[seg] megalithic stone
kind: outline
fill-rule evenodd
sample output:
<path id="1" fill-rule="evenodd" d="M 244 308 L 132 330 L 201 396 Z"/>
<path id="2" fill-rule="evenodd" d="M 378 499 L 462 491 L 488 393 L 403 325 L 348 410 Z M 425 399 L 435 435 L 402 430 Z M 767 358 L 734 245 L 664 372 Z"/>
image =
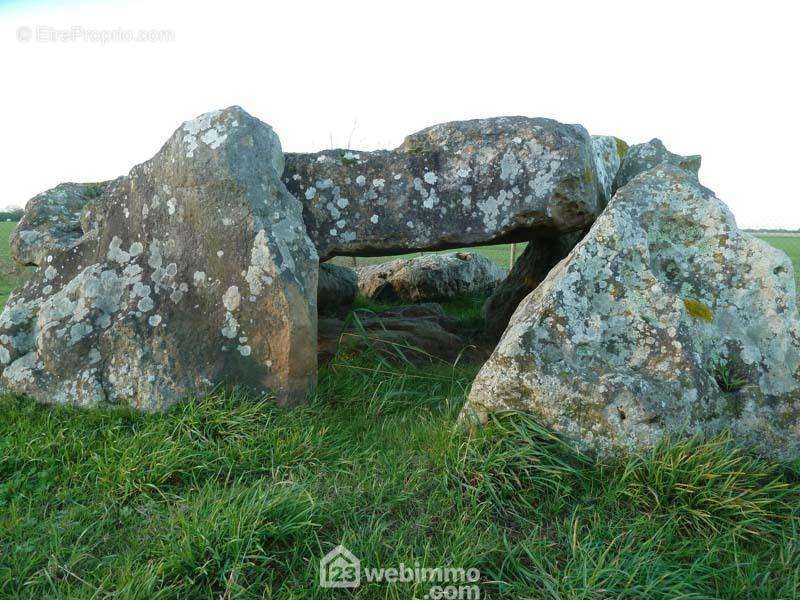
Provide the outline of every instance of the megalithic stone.
<path id="1" fill-rule="evenodd" d="M 152 159 L 133 168 L 129 174 L 110 183 L 83 207 L 81 237 L 48 247 L 37 272 L 25 286 L 12 294 L 0 317 L 0 381 L 4 390 L 30 395 L 43 402 L 92 406 L 104 403 L 125 404 L 147 410 L 162 409 L 187 396 L 227 382 L 273 393 L 281 404 L 301 402 L 316 381 L 316 305 L 318 257 L 303 223 L 301 206 L 280 181 L 284 161 L 278 137 L 271 128 L 236 106 L 203 115 L 182 125 Z"/>

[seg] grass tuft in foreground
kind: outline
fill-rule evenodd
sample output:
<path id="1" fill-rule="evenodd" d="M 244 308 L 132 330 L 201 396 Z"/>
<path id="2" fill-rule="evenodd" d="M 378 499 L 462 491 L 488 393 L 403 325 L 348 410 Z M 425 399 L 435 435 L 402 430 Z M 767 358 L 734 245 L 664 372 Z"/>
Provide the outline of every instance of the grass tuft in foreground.
<path id="1" fill-rule="evenodd" d="M 679 598 L 794 597 L 800 588 L 800 487 L 794 470 L 773 465 L 732 448 L 728 437 L 665 443 L 651 452 L 598 464 L 520 414 L 500 415 L 471 437 L 455 424 L 475 369 L 468 366 L 420 368 L 374 360 L 340 358 L 322 371 L 317 396 L 309 406 L 287 411 L 234 389 L 188 402 L 163 415 L 143 415 L 121 410 L 87 411 L 39 406 L 10 396 L 0 399 L 0 597 L 155 598 L 330 597 L 318 587 L 318 558 L 342 542 L 367 566 L 449 566 L 481 569 L 484 596 L 571 598 L 602 597 Z M 424 597 L 428 585 L 365 583 L 351 595 L 360 598 Z"/>

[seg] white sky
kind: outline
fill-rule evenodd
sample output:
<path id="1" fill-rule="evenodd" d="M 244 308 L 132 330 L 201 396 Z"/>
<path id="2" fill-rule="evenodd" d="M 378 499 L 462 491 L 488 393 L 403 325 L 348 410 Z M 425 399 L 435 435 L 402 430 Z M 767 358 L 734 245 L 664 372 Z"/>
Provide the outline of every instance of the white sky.
<path id="1" fill-rule="evenodd" d="M 800 15 L 793 3 L 763 1 L 746 5 L 733 2 L 593 2 L 419 1 L 371 2 L 285 0 L 279 3 L 182 1 L 174 2 L 0 2 L 0 44 L 2 137 L 0 206 L 23 205 L 31 196 L 61 182 L 111 179 L 152 156 L 181 122 L 209 110 L 236 104 L 275 127 L 285 151 L 311 151 L 349 143 L 358 150 L 398 146 L 405 135 L 443 121 L 505 115 L 543 116 L 586 126 L 592 134 L 616 134 L 632 144 L 659 136 L 673 152 L 703 154 L 701 181 L 730 205 L 742 226 L 800 227 L 800 199 L 794 182 L 798 174 L 800 37 L 796 31 Z M 173 42 L 36 41 L 36 26 L 93 30 L 169 29 L 175 32 Z M 30 27 L 34 40 L 17 41 L 18 28 Z"/>

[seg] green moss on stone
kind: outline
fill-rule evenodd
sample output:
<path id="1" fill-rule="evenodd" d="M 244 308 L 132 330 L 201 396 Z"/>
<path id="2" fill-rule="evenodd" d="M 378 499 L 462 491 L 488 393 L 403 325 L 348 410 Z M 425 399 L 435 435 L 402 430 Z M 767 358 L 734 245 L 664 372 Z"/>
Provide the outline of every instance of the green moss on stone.
<path id="1" fill-rule="evenodd" d="M 615 137 L 617 153 L 620 159 L 624 158 L 625 154 L 628 152 L 629 146 L 625 141 Z"/>

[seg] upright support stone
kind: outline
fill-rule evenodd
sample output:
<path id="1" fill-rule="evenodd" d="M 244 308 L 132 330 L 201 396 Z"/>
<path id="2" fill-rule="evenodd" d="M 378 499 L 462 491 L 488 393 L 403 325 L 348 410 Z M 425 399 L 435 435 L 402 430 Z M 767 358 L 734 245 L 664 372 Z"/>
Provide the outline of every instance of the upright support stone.
<path id="1" fill-rule="evenodd" d="M 586 236 L 519 306 L 497 347 L 476 378 L 462 416 L 483 421 L 491 411 L 528 410 L 544 425 L 572 439 L 579 446 L 606 454 L 618 448 L 640 449 L 653 446 L 666 435 L 713 434 L 729 429 L 738 442 L 772 458 L 795 460 L 800 456 L 800 324 L 792 263 L 783 252 L 738 229 L 729 209 L 699 182 L 694 173 L 666 162 L 631 179 L 621 188 Z"/>
<path id="2" fill-rule="evenodd" d="M 199 116 L 178 129 L 154 158 L 133 168 L 129 175 L 112 182 L 82 210 L 82 236 L 60 245 L 51 244 L 38 272 L 22 289 L 13 292 L 0 317 L 0 381 L 4 390 L 29 395 L 43 402 L 92 406 L 108 402 L 149 410 L 164 409 L 187 395 L 204 392 L 223 382 L 273 392 L 281 404 L 301 402 L 316 379 L 316 334 L 317 255 L 303 224 L 300 203 L 288 193 L 280 178 L 284 163 L 279 139 L 270 127 L 236 107 Z"/>

